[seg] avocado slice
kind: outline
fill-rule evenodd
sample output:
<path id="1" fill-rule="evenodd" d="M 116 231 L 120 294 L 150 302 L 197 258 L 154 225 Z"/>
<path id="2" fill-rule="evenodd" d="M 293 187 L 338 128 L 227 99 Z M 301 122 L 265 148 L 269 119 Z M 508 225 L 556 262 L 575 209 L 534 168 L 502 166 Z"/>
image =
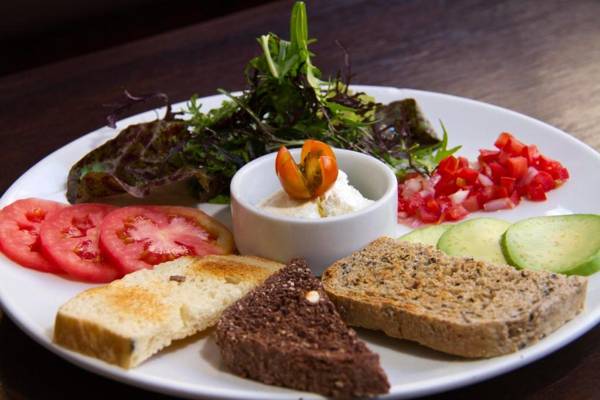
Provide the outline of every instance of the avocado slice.
<path id="1" fill-rule="evenodd" d="M 590 275 L 600 270 L 600 215 L 588 214 L 578 214 L 574 215 L 533 217 L 516 223 L 509 227 L 502 239 L 502 250 L 508 262 L 518 268 L 537 269 L 572 275 Z"/>

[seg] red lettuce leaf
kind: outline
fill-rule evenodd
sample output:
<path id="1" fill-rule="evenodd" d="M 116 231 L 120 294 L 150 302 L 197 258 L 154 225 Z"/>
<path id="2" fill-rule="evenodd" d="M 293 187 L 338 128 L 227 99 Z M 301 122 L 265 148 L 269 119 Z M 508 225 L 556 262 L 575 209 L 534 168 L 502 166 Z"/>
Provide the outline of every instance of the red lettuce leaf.
<path id="1" fill-rule="evenodd" d="M 69 172 L 67 187 L 67 199 L 72 203 L 88 202 L 103 197 L 127 192 L 134 197 L 144 197 L 155 188 L 196 176 L 201 171 L 185 162 L 182 151 L 191 136 L 185 123 L 179 120 L 157 120 L 152 122 L 132 125 L 120 132 L 118 136 L 92 151 L 74 165 Z"/>

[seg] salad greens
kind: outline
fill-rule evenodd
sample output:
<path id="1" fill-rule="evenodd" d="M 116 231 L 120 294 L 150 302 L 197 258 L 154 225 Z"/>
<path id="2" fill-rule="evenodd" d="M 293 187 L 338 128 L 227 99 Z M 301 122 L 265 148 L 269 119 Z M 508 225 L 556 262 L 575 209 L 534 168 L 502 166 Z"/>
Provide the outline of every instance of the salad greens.
<path id="1" fill-rule="evenodd" d="M 305 139 L 311 138 L 323 141 L 333 146 L 371 154 L 394 168 L 400 180 L 407 172 L 430 173 L 444 156 L 454 153 L 458 148 L 447 149 L 447 135 L 440 141 L 412 98 L 383 106 L 364 93 L 354 92 L 349 88 L 349 62 L 345 80 L 338 77 L 323 80 L 321 72 L 312 62 L 309 46 L 314 40 L 309 38 L 306 10 L 304 2 L 296 2 L 292 10 L 289 42 L 272 33 L 257 38 L 262 53 L 249 61 L 245 69 L 247 87 L 239 96 L 220 90 L 228 99 L 218 108 L 204 113 L 196 96 L 189 101 L 186 113 L 176 118 L 170 113 L 162 120 L 128 127 L 115 138 L 89 153 L 72 168 L 69 175 L 67 196 L 70 202 L 85 202 L 107 195 L 125 192 L 137 197 L 143 196 L 156 187 L 192 177 L 201 200 L 223 201 L 228 192 L 229 182 L 237 170 L 248 161 L 277 149 L 281 146 L 301 146 Z"/>

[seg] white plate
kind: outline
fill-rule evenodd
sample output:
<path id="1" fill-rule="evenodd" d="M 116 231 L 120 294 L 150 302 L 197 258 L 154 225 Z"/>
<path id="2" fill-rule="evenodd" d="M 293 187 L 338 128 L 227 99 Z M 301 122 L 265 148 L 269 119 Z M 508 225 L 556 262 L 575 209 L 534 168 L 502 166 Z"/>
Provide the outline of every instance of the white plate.
<path id="1" fill-rule="evenodd" d="M 223 369 L 212 335 L 205 335 L 197 340 L 160 353 L 134 370 L 126 371 L 97 360 L 62 349 L 51 342 L 54 316 L 59 306 L 76 294 L 92 285 L 71 281 L 20 267 L 0 255 L 0 301 L 7 314 L 33 339 L 67 360 L 101 375 L 150 390 L 186 397 L 286 399 L 314 398 L 319 396 L 265 385 L 234 376 Z M 598 213 L 600 193 L 600 155 L 592 149 L 556 128 L 520 114 L 487 104 L 447 95 L 411 90 L 362 86 L 354 89 L 364 90 L 383 103 L 407 97 L 415 97 L 429 119 L 436 124 L 441 119 L 449 131 L 451 145 L 463 144 L 460 154 L 475 159 L 478 148 L 490 148 L 500 131 L 509 131 L 525 142 L 537 144 L 543 153 L 564 163 L 568 168 L 572 177 L 564 186 L 550 193 L 547 201 L 540 203 L 524 201 L 514 210 L 487 214 L 513 221 L 532 216 L 572 213 Z M 390 398 L 406 398 L 438 392 L 470 384 L 504 373 L 540 358 L 572 341 L 593 327 L 600 319 L 600 273 L 590 278 L 585 312 L 535 345 L 510 355 L 484 360 L 468 361 L 448 356 L 408 342 L 391 339 L 375 332 L 359 331 L 372 350 L 378 353 L 391 384 Z M 65 146 L 42 160 L 16 181 L 0 200 L 1 207 L 24 197 L 39 197 L 65 202 L 65 184 L 70 166 L 88 152 L 116 134 L 114 130 L 104 127 Z M 119 127 L 156 118 L 156 112 L 151 111 L 120 121 Z M 218 106 L 223 99 L 222 95 L 202 99 L 206 109 Z M 201 204 L 201 209 L 227 217 L 220 206 Z M 399 234 L 409 229 L 399 226 Z"/>

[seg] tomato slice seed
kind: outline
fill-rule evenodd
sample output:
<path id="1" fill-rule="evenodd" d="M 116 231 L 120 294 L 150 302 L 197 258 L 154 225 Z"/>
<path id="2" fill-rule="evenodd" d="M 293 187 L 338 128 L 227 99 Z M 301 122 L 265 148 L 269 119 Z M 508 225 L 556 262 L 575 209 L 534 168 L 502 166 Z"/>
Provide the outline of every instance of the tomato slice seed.
<path id="1" fill-rule="evenodd" d="M 136 206 L 122 208 L 112 212 L 104 219 L 101 229 L 101 247 L 124 274 L 144 268 L 151 268 L 157 264 L 184 256 L 191 255 L 224 254 L 233 251 L 233 239 L 227 229 L 199 210 L 182 207 L 154 206 Z"/>
<path id="2" fill-rule="evenodd" d="M 45 220 L 41 225 L 40 236 L 43 254 L 73 278 L 89 282 L 109 282 L 117 278 L 121 275 L 115 268 L 101 253 L 99 246 L 99 227 L 104 217 L 110 213 L 115 207 L 103 204 L 78 204 L 63 209 Z"/>

